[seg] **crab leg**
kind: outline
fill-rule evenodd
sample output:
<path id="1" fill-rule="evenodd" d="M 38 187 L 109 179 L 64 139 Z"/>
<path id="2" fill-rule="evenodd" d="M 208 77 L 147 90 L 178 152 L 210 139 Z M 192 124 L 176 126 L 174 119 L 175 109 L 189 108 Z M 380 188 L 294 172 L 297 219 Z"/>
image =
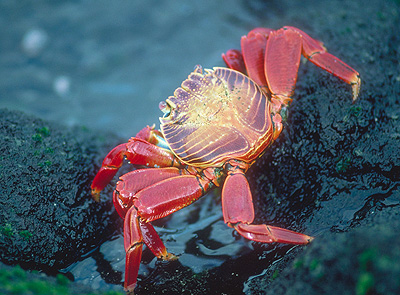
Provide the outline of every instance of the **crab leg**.
<path id="1" fill-rule="evenodd" d="M 246 35 L 241 38 L 241 46 L 243 54 L 238 50 L 234 49 L 227 50 L 226 54 L 222 54 L 222 57 L 228 67 L 232 69 L 237 70 L 249 76 L 261 87 L 267 86 L 264 70 L 264 54 L 268 36 L 273 30 L 266 28 L 255 28 Z"/>
<path id="2" fill-rule="evenodd" d="M 248 35 L 241 38 L 241 46 L 243 53 L 243 57 L 244 61 L 247 71 L 247 75 L 253 79 L 259 86 L 267 86 L 264 70 L 264 59 L 265 49 L 267 42 L 267 38 L 265 35 L 258 33 L 249 33 Z"/>
<path id="3" fill-rule="evenodd" d="M 174 254 L 168 253 L 165 246 L 153 227 L 150 223 L 146 223 L 141 220 L 138 215 L 136 207 L 131 207 L 127 213 L 124 222 L 124 245 L 126 253 L 125 270 L 125 278 L 124 287 L 126 291 L 133 291 L 136 285 L 139 268 L 141 260 L 143 243 L 145 243 L 156 257 L 166 260 L 175 260 L 178 258 Z"/>
<path id="4" fill-rule="evenodd" d="M 130 139 L 128 143 L 119 145 L 109 152 L 109 153 L 105 158 L 100 169 L 93 180 L 91 187 L 94 199 L 98 201 L 100 191 L 110 182 L 122 165 L 125 157 L 134 165 L 143 165 L 151 167 L 181 167 L 181 164 L 170 150 L 158 146 L 143 139 L 134 137 Z"/>
<path id="5" fill-rule="evenodd" d="M 297 32 L 292 30 L 281 29 L 276 31 L 271 32 L 268 38 L 265 53 L 265 73 L 267 80 L 268 86 L 272 94 L 272 101 L 274 104 L 281 103 L 279 104 L 287 105 L 291 100 L 291 96 L 293 95 L 297 79 L 297 75 L 300 62 L 302 43 L 301 35 Z M 280 107 L 278 104 L 278 109 L 274 111 L 279 111 Z"/>
<path id="6" fill-rule="evenodd" d="M 124 287 L 126 291 L 133 291 L 136 285 L 139 268 L 141 260 L 143 243 L 143 239 L 142 232 L 140 228 L 140 224 L 136 209 L 133 206 L 127 213 L 125 217 L 124 224 L 124 245 L 126 253 L 125 270 L 125 278 Z"/>
<path id="7" fill-rule="evenodd" d="M 136 198 L 136 193 L 145 188 L 153 184 L 165 179 L 178 176 L 187 172 L 174 167 L 168 167 L 166 168 L 158 168 L 138 169 L 130 172 L 121 176 L 118 181 L 113 196 L 114 205 L 121 218 L 125 218 L 125 215 L 130 207 L 132 206 L 133 202 Z"/>
<path id="8" fill-rule="evenodd" d="M 319 67 L 332 74 L 352 86 L 353 96 L 353 102 L 357 99 L 360 87 L 361 81 L 358 72 L 342 61 L 336 57 L 326 51 L 326 49 L 323 45 L 323 43 L 310 37 L 309 35 L 302 31 L 296 28 L 287 26 L 283 28 L 291 31 L 295 31 L 299 33 L 302 37 L 302 52 L 303 56 Z"/>
<path id="9" fill-rule="evenodd" d="M 232 171 L 229 171 L 222 190 L 222 209 L 225 223 L 229 226 L 234 228 L 239 234 L 248 239 L 251 240 L 264 243 L 270 243 L 275 242 L 293 244 L 308 244 L 312 239 L 312 237 L 299 233 L 281 228 L 263 224 L 257 225 L 251 224 L 254 219 L 254 210 L 251 193 L 248 182 L 242 170 L 233 168 Z"/>
<path id="10" fill-rule="evenodd" d="M 194 175 L 182 175 L 163 180 L 152 185 L 142 190 L 137 193 L 137 200 L 135 200 L 134 205 L 137 209 L 141 218 L 148 222 L 164 217 L 181 209 L 189 205 L 200 198 L 202 196 L 210 189 L 211 181 Z"/>
<path id="11" fill-rule="evenodd" d="M 273 94 L 272 101 L 276 106 L 274 112 L 278 112 L 282 104 L 286 105 L 291 101 L 291 97 L 293 93 L 297 78 L 297 73 L 300 61 L 301 54 L 306 58 L 319 67 L 334 75 L 352 86 L 353 98 L 354 102 L 358 96 L 361 83 L 359 73 L 338 58 L 327 52 L 322 42 L 314 39 L 304 32 L 294 27 L 286 26 L 276 31 L 266 28 L 256 28 L 249 32 L 247 36 L 242 36 L 241 43 L 242 52 L 235 50 L 229 50 L 222 56 L 227 66 L 246 74 L 265 90 L 267 85 Z"/>
<path id="12" fill-rule="evenodd" d="M 193 175 L 173 175 L 188 173 L 184 170 L 180 170 L 175 168 L 164 168 L 160 169 L 147 169 L 134 171 L 123 176 L 117 186 L 114 198 L 118 212 L 125 216 L 124 225 L 124 236 L 126 255 L 125 289 L 129 291 L 133 290 L 136 284 L 143 243 L 147 245 L 154 255 L 165 260 L 173 260 L 177 258 L 176 256 L 167 252 L 165 246 L 156 232 L 150 222 L 157 219 L 164 217 L 191 204 L 205 194 L 211 187 L 211 180 Z M 126 210 L 124 202 L 128 204 L 134 203 L 129 210 Z M 133 180 L 140 180 L 139 184 L 134 183 Z"/>
<path id="13" fill-rule="evenodd" d="M 248 33 L 248 35 L 241 38 L 241 46 L 243 53 L 243 57 L 244 61 L 247 71 L 248 76 L 252 78 L 258 85 L 262 87 L 266 87 L 267 85 L 264 68 L 264 59 L 268 35 L 274 31 L 272 29 L 262 28 L 256 28 Z"/>
<path id="14" fill-rule="evenodd" d="M 166 248 L 151 224 L 142 222 L 137 215 L 137 209 L 132 204 L 137 198 L 136 194 L 143 189 L 162 180 L 177 176 L 183 173 L 177 168 L 170 167 L 161 169 L 153 168 L 135 170 L 120 177 L 113 195 L 114 203 L 116 209 L 119 214 L 124 220 L 124 239 L 126 254 L 126 263 L 125 286 L 126 290 L 133 290 L 136 284 L 136 280 L 140 263 L 143 243 L 146 244 L 156 257 L 168 260 L 176 259 L 176 256 L 167 252 Z"/>
<path id="15" fill-rule="evenodd" d="M 226 54 L 222 54 L 222 57 L 228 67 L 232 69 L 236 70 L 244 74 L 246 74 L 247 73 L 242 54 L 239 50 L 233 49 L 231 49 L 226 52 Z"/>

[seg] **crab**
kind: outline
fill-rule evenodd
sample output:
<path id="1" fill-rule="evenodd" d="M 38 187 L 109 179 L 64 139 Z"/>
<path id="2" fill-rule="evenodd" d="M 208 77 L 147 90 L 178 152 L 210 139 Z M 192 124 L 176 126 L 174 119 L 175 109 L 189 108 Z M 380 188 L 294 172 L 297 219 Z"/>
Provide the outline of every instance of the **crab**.
<path id="1" fill-rule="evenodd" d="M 151 223 L 191 204 L 216 187 L 222 187 L 221 198 L 224 222 L 246 239 L 263 243 L 307 244 L 312 240 L 311 236 L 275 226 L 263 224 L 253 224 L 254 212 L 251 190 L 245 174 L 249 168 L 278 137 L 283 127 L 280 113 L 290 103 L 295 87 L 301 55 L 316 65 L 339 78 L 352 86 L 353 102 L 357 98 L 361 82 L 358 72 L 328 52 L 321 43 L 295 27 L 284 27 L 278 30 L 256 28 L 241 38 L 241 51 L 232 49 L 222 56 L 228 68 L 220 67 L 204 70 L 198 65 L 174 93 L 159 105 L 163 115 L 160 119 L 160 130 L 147 126 L 127 142 L 117 146 L 108 153 L 92 183 L 92 196 L 98 201 L 100 192 L 113 178 L 126 158 L 136 169 L 121 176 L 112 195 L 116 210 L 124 221 L 124 246 L 126 251 L 125 282 L 125 291 L 134 292 L 144 243 L 156 257 L 166 260 L 175 260 L 178 256 L 168 253 L 164 244 Z"/>

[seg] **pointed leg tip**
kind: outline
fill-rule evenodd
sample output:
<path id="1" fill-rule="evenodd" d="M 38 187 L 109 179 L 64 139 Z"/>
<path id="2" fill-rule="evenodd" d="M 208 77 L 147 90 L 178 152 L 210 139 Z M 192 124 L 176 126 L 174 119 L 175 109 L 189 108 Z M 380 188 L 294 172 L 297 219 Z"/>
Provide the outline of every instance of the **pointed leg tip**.
<path id="1" fill-rule="evenodd" d="M 315 238 L 310 236 L 306 236 L 308 237 L 307 240 L 307 244 L 312 242 Z"/>
<path id="2" fill-rule="evenodd" d="M 161 251 L 163 252 L 158 254 L 160 255 L 156 255 L 156 257 L 165 261 L 174 261 L 179 259 L 179 256 L 176 255 L 171 253 L 167 252 L 165 248 L 164 247 L 164 251 Z"/>
<path id="3" fill-rule="evenodd" d="M 93 199 L 97 202 L 101 201 L 100 200 L 100 191 L 102 191 L 94 188 L 92 188 L 91 193 Z"/>
<path id="4" fill-rule="evenodd" d="M 126 294 L 130 295 L 134 295 L 134 290 L 136 286 L 136 283 L 132 284 L 128 286 L 126 286 L 125 285 L 124 290 L 126 293 Z"/>
<path id="5" fill-rule="evenodd" d="M 170 261 L 174 261 L 179 259 L 180 258 L 176 255 L 171 253 L 167 253 L 165 256 L 161 257 L 163 260 Z"/>
<path id="6" fill-rule="evenodd" d="M 361 84 L 361 80 L 358 75 L 357 77 L 357 81 L 354 83 L 352 85 L 353 99 L 353 103 L 357 100 L 360 90 Z"/>

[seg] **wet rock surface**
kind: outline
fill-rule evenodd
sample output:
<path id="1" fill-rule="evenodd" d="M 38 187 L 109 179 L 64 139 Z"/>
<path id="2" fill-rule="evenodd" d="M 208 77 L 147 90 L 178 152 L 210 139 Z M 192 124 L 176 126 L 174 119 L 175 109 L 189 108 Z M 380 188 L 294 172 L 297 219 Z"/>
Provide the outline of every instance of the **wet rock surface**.
<path id="1" fill-rule="evenodd" d="M 222 223 L 218 197 L 210 196 L 156 225 L 169 250 L 181 256 L 177 262 L 158 262 L 145 250 L 136 294 L 292 294 L 306 291 L 310 294 L 332 293 L 355 294 L 395 294 L 399 292 L 399 260 L 400 160 L 400 70 L 399 3 L 395 1 L 369 1 L 368 5 L 360 1 L 304 1 L 300 3 L 289 1 L 246 1 L 241 12 L 232 13 L 239 32 L 230 47 L 239 47 L 241 34 L 257 26 L 277 28 L 286 25 L 296 26 L 323 42 L 330 52 L 356 69 L 361 74 L 362 84 L 359 99 L 352 105 L 350 87 L 308 62 L 301 64 L 296 89 L 281 136 L 247 173 L 253 191 L 257 223 L 266 223 L 302 232 L 316 237 L 312 244 L 304 247 L 281 245 L 263 245 L 244 241 Z M 117 138 L 99 132 L 97 137 L 88 136 L 86 131 L 66 129 L 19 113 L 1 111 L 1 169 L 0 253 L 2 262 L 53 273 L 66 267 L 67 276 L 77 278 L 79 273 L 67 265 L 75 265 L 86 284 L 94 284 L 89 278 L 95 273 L 108 285 L 120 285 L 123 274 L 123 242 L 119 231 L 115 240 L 115 229 L 120 230 L 121 220 L 114 213 L 110 200 L 112 185 L 102 195 L 99 205 L 90 199 L 88 187 L 105 153 L 118 142 Z M 152 69 L 162 71 L 155 60 Z M 114 264 L 109 257 L 112 253 L 116 256 Z M 176 48 L 176 40 L 172 39 L 171 48 Z M 218 48 L 218 54 L 228 48 Z M 89 256 L 90 262 L 80 261 Z M 142 127 L 152 122 L 141 122 Z"/>
<path id="2" fill-rule="evenodd" d="M 398 294 L 400 287 L 400 266 L 398 262 L 400 257 L 399 239 L 400 217 L 398 206 L 389 206 L 364 219 L 361 226 L 345 232 L 326 232 L 321 235 L 287 267 L 282 272 L 278 265 L 270 270 L 270 274 L 253 280 L 249 285 L 249 294 L 283 294 L 287 295 L 303 293 L 310 294 Z"/>

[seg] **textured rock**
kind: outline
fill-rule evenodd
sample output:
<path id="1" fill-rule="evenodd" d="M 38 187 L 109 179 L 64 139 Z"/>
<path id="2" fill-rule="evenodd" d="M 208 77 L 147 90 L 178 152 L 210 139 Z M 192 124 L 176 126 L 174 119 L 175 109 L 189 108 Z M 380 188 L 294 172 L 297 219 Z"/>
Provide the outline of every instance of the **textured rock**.
<path id="1" fill-rule="evenodd" d="M 0 261 L 9 264 L 19 264 L 25 268 L 42 270 L 53 273 L 76 261 L 112 235 L 115 231 L 116 214 L 110 201 L 98 204 L 91 200 L 89 175 L 94 175 L 95 163 L 99 161 L 96 156 L 101 140 L 96 139 L 83 129 L 67 130 L 53 123 L 46 122 L 19 112 L 1 109 L 0 114 L 0 165 L 1 169 L 0 180 Z"/>
<path id="2" fill-rule="evenodd" d="M 400 256 L 400 237 L 398 233 L 400 229 L 400 213 L 397 207 L 388 207 L 383 210 L 364 220 L 364 225 L 350 231 L 341 233 L 327 232 L 320 236 L 300 255 L 286 268 L 281 272 L 277 271 L 267 280 L 260 280 L 248 294 L 264 294 L 289 295 L 302 293 L 307 294 L 355 294 L 359 295 L 366 294 L 400 294 L 400 266 L 399 262 Z"/>

